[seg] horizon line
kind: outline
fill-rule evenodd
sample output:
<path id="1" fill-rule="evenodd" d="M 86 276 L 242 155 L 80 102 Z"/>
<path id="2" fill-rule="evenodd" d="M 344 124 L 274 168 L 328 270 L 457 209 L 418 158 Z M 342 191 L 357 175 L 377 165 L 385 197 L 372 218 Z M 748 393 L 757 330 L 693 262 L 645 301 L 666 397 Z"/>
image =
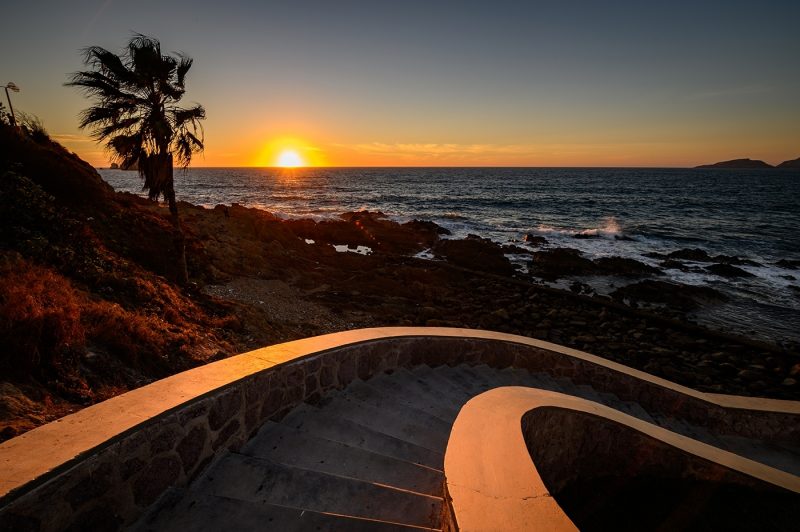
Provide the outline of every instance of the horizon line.
<path id="1" fill-rule="evenodd" d="M 727 167 L 701 168 L 709 165 L 687 166 L 654 166 L 643 165 L 621 166 L 592 166 L 588 165 L 570 166 L 538 166 L 516 165 L 324 165 L 287 167 L 275 166 L 230 165 L 195 166 L 191 165 L 185 169 L 207 169 L 224 168 L 247 169 L 296 170 L 320 168 L 321 169 L 375 169 L 382 168 L 386 169 L 401 168 L 439 168 L 448 169 L 453 168 L 474 169 L 485 168 L 489 169 L 496 168 L 519 169 L 702 169 L 725 170 L 791 170 L 795 168 L 782 168 L 775 166 L 756 168 L 733 168 Z M 110 166 L 94 166 L 95 169 L 111 169 Z M 184 170 L 181 166 L 173 166 L 173 169 Z M 124 170 L 116 168 L 123 171 L 137 171 L 135 170 Z"/>

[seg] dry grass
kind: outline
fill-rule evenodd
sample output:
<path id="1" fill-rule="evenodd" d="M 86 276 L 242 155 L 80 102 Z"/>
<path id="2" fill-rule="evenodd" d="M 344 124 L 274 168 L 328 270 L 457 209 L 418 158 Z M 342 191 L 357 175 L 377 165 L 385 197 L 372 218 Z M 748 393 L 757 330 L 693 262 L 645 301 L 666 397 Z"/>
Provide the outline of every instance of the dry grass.
<path id="1" fill-rule="evenodd" d="M 4 347 L 0 365 L 10 374 L 32 374 L 37 375 L 67 372 L 74 368 L 78 356 L 85 346 L 85 331 L 81 321 L 82 298 L 74 289 L 68 280 L 52 270 L 17 259 L 6 265 L 0 271 L 0 342 Z"/>

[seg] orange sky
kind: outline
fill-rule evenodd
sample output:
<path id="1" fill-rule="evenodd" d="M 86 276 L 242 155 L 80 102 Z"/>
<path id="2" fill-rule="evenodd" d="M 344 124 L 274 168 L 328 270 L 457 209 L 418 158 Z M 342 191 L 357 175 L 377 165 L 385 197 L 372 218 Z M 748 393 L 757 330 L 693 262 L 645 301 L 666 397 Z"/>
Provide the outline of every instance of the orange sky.
<path id="1" fill-rule="evenodd" d="M 10 2 L 0 19 L 1 82 L 14 81 L 23 91 L 12 95 L 16 110 L 39 116 L 52 136 L 95 166 L 109 166 L 109 157 L 77 126 L 79 113 L 90 104 L 79 92 L 63 85 L 70 73 L 82 68 L 80 49 L 93 44 L 119 51 L 134 30 L 160 39 L 163 51 L 184 51 L 196 60 L 188 76 L 185 103 L 201 102 L 207 110 L 205 154 L 195 159 L 194 166 L 273 166 L 282 150 L 293 149 L 310 165 L 346 166 L 689 166 L 737 158 L 761 159 L 773 164 L 800 156 L 800 71 L 798 65 L 800 4 L 795 0 L 723 4 L 678 0 L 670 2 L 530 2 L 466 3 L 453 0 L 390 2 L 346 1 L 271 2 L 244 0 L 230 5 L 212 1 L 62 2 Z"/>

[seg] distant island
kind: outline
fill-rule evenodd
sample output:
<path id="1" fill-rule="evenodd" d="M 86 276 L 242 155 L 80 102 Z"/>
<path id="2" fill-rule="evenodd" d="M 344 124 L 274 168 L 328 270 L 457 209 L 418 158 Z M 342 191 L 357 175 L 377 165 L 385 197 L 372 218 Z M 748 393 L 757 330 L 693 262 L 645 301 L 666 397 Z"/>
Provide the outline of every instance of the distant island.
<path id="1" fill-rule="evenodd" d="M 791 169 L 800 168 L 800 158 L 785 161 L 775 166 L 760 160 L 755 160 L 747 158 L 743 158 L 741 159 L 737 159 L 697 166 L 694 168 L 703 169 L 715 168 L 724 169 L 742 169 L 785 168 Z"/>
<path id="2" fill-rule="evenodd" d="M 800 168 L 800 156 L 799 158 L 785 161 L 776 166 L 776 168 L 791 168 L 795 169 Z"/>
<path id="3" fill-rule="evenodd" d="M 770 168 L 775 168 L 771 165 L 761 160 L 754 160 L 747 158 L 737 159 L 710 164 L 697 166 L 698 169 L 716 168 L 739 169 Z"/>

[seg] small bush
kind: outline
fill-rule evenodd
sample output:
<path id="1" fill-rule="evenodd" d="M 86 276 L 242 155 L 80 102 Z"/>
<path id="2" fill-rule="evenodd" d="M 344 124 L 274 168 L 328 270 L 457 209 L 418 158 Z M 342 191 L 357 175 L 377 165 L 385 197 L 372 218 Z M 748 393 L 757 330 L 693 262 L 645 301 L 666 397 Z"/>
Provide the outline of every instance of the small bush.
<path id="1" fill-rule="evenodd" d="M 50 137 L 41 119 L 34 115 L 26 113 L 18 113 L 18 123 L 31 139 L 40 144 L 46 144 L 51 142 Z"/>
<path id="2" fill-rule="evenodd" d="M 81 297 L 73 288 L 68 280 L 53 271 L 30 263 L 18 258 L 10 258 L 0 268 L 0 344 L 4 345 L 0 359 L 0 368 L 11 374 L 26 375 L 31 374 L 48 375 L 69 372 L 76 366 L 78 356 L 84 348 L 85 332 L 81 322 Z"/>
<path id="3" fill-rule="evenodd" d="M 128 311 L 117 304 L 106 301 L 92 301 L 84 308 L 83 316 L 88 336 L 92 342 L 101 346 L 113 356 L 126 362 L 128 366 L 151 373 L 162 373 L 166 368 L 167 354 L 169 350 L 169 335 L 166 323 L 157 318 Z"/>

